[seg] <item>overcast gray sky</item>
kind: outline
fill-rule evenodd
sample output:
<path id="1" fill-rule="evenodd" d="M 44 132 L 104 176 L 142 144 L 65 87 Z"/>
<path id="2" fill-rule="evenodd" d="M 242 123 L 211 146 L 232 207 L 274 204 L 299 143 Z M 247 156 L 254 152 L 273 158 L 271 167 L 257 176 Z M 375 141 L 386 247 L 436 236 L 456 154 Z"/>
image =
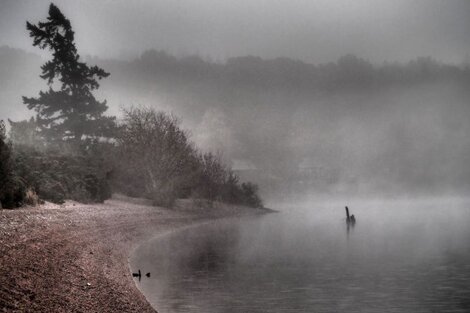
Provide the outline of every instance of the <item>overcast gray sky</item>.
<path id="1" fill-rule="evenodd" d="M 334 61 L 341 55 L 352 53 L 374 62 L 391 61 L 405 61 L 418 56 L 432 56 L 442 61 L 461 63 L 470 52 L 470 1 L 464 0 L 270 0 L 108 0 L 63 1 L 53 1 L 73 23 L 80 54 L 104 57 L 131 58 L 150 48 L 166 50 L 177 55 L 198 54 L 204 57 L 209 56 L 216 60 L 223 60 L 230 56 L 256 55 L 268 58 L 286 56 L 316 63 Z M 49 1 L 37 0 L 0 0 L 0 44 L 36 51 L 25 29 L 25 21 L 37 22 L 46 18 Z"/>

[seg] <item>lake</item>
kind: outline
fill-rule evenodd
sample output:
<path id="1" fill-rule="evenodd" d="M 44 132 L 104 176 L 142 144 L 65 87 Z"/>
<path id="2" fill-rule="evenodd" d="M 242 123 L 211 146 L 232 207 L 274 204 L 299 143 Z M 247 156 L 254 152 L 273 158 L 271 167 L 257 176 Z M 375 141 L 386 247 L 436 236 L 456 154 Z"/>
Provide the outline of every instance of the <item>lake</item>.
<path id="1" fill-rule="evenodd" d="M 238 312 L 242 313 L 273 312 L 470 312 L 470 201 L 455 198 L 447 199 L 428 199 L 386 200 L 312 201 L 306 204 L 279 205 L 280 213 L 256 217 L 224 220 L 189 228 L 150 240 L 139 247 L 131 258 L 131 269 L 152 273 L 150 278 L 144 277 L 137 284 L 148 300 L 160 313 L 181 312 Z M 345 222 L 344 204 L 358 218 L 355 227 L 348 227 Z"/>

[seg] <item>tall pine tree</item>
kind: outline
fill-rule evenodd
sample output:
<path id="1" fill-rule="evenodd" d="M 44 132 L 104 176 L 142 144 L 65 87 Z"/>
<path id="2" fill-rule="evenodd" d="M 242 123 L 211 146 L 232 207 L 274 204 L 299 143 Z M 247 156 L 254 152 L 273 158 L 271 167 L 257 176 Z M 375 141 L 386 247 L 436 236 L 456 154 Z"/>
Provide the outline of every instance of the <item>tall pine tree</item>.
<path id="1" fill-rule="evenodd" d="M 56 6 L 51 3 L 49 9 L 49 15 L 46 22 L 40 22 L 36 25 L 27 22 L 26 26 L 33 40 L 33 46 L 37 46 L 41 49 L 49 49 L 52 53 L 52 60 L 47 61 L 41 68 L 43 73 L 39 76 L 46 80 L 50 90 L 40 92 L 37 98 L 23 97 L 23 101 L 29 109 L 35 109 L 37 113 L 38 134 L 50 143 L 57 143 L 70 142 L 78 146 L 84 142 L 96 140 L 102 137 L 109 137 L 114 125 L 115 118 L 102 115 L 107 109 L 106 100 L 101 102 L 96 100 L 92 91 L 100 87 L 97 81 L 110 75 L 98 66 L 89 67 L 86 63 L 79 61 L 80 57 L 77 51 L 74 41 L 74 34 L 70 22 Z"/>

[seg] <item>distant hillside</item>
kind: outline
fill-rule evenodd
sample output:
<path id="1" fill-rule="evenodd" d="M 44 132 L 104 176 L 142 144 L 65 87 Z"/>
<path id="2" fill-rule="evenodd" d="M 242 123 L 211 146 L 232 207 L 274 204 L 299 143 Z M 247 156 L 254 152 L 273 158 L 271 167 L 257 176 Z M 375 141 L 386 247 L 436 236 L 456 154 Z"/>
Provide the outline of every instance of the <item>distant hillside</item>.
<path id="1" fill-rule="evenodd" d="M 203 149 L 223 151 L 225 158 L 236 163 L 248 163 L 269 177 L 297 180 L 294 174 L 300 166 L 326 169 L 332 173 L 313 176 L 319 181 L 325 182 L 324 176 L 338 177 L 338 181 L 358 185 L 363 184 L 382 188 L 427 185 L 435 185 L 437 189 L 464 185 L 470 181 L 470 123 L 470 67 L 442 64 L 428 57 L 417 58 L 405 64 L 392 63 L 375 65 L 355 56 L 347 55 L 334 63 L 315 65 L 285 58 L 266 60 L 251 56 L 233 58 L 224 63 L 209 62 L 197 56 L 178 58 L 161 51 L 149 50 L 133 61 L 104 60 L 96 58 L 86 58 L 88 64 L 97 64 L 112 74 L 103 82 L 97 98 L 109 100 L 110 114 L 119 114 L 119 107 L 140 104 L 174 112 L 185 120 L 183 126 L 191 130 L 193 140 Z M 28 113 L 21 102 L 21 95 L 34 95 L 46 86 L 39 78 L 40 57 L 2 46 L 0 52 L 0 117 L 18 119 Z M 316 190 L 320 183 L 315 182 L 306 184 Z"/>

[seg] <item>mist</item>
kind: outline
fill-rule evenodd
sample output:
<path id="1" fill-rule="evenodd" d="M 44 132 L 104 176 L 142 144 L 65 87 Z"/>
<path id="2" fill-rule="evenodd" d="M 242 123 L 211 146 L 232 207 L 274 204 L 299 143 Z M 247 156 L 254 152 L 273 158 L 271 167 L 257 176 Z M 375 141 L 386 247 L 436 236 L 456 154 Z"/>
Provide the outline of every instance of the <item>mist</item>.
<path id="1" fill-rule="evenodd" d="M 252 1 L 188 0 L 85 1 L 0 0 L 0 253 L 6 257 L 0 270 L 0 302 L 12 310 L 64 311 L 68 310 L 190 312 L 467 312 L 470 305 L 469 199 L 470 181 L 470 1 L 409 0 L 256 0 Z"/>
<path id="2" fill-rule="evenodd" d="M 177 56 L 196 54 L 224 61 L 229 58 L 245 55 L 254 55 L 266 58 L 287 57 L 311 63 L 322 63 L 333 62 L 344 54 L 351 53 L 378 63 L 388 60 L 405 62 L 417 56 L 432 54 L 438 60 L 455 63 L 462 62 L 470 49 L 468 38 L 470 4 L 464 0 L 451 1 L 427 0 L 410 1 L 360 0 L 352 2 L 346 0 L 244 1 L 224 1 L 210 0 L 202 2 L 195 0 L 172 1 L 168 0 L 140 0 L 130 3 L 124 0 L 98 1 L 87 0 L 78 2 L 59 0 L 55 2 L 73 22 L 82 55 L 91 55 L 108 58 L 132 59 L 144 51 L 150 49 L 165 50 Z M 0 28 L 2 32 L 0 45 L 8 45 L 33 51 L 24 28 L 24 20 L 39 20 L 50 2 L 46 0 L 31 0 L 23 1 L 7 0 L 0 3 Z"/>
<path id="3" fill-rule="evenodd" d="M 87 57 L 88 61 L 104 67 L 113 74 L 102 83 L 98 96 L 108 100 L 110 114 L 120 115 L 120 108 L 132 105 L 144 105 L 171 112 L 182 118 L 184 128 L 190 130 L 192 140 L 205 151 L 219 152 L 243 179 L 257 182 L 261 187 L 262 194 L 269 199 L 272 195 L 297 196 L 314 193 L 361 194 L 377 193 L 391 195 L 445 193 L 465 193 L 470 183 L 470 170 L 466 170 L 470 155 L 469 123 L 470 109 L 468 105 L 470 70 L 466 64 L 450 65 L 439 62 L 430 57 L 419 57 L 404 63 L 386 63 L 377 65 L 353 55 L 345 55 L 335 62 L 324 64 L 311 64 L 288 58 L 264 59 L 252 56 L 232 58 L 222 63 L 206 60 L 198 56 L 176 57 L 164 51 L 149 50 L 130 62 Z M 1 55 L 3 65 L 15 69 L 13 76 L 7 67 L 3 73 L 8 73 L 8 84 L 4 84 L 6 103 L 17 103 L 1 107 L 3 114 L 15 120 L 29 115 L 16 95 L 34 95 L 40 82 L 29 74 L 42 59 L 36 55 L 3 46 Z"/>
<path id="4" fill-rule="evenodd" d="M 160 278 L 154 281 L 146 280 L 138 286 L 153 306 L 169 312 L 267 312 L 286 312 L 333 311 L 374 312 L 386 306 L 391 312 L 440 311 L 454 310 L 463 313 L 468 307 L 468 269 L 463 261 L 467 258 L 467 239 L 470 234 L 466 225 L 469 220 L 468 203 L 460 198 L 435 198 L 386 201 L 382 198 L 377 200 L 329 198 L 324 199 L 312 198 L 307 202 L 278 203 L 276 207 L 284 212 L 255 219 L 243 219 L 217 222 L 152 239 L 137 249 L 131 260 L 132 268 L 144 267 Z M 343 219 L 338 217 L 338 210 L 346 200 L 354 213 L 362 219 L 354 226 L 346 226 Z"/>
<path id="5" fill-rule="evenodd" d="M 470 10 L 467 1 L 440 2 L 431 1 L 356 1 L 352 3 L 343 1 L 249 2 L 206 2 L 202 4 L 187 0 L 179 3 L 140 1 L 132 6 L 123 1 L 74 3 L 69 1 L 57 2 L 73 22 L 82 59 L 102 67 L 111 73 L 96 95 L 108 101 L 108 114 L 120 116 L 120 108 L 141 105 L 171 112 L 182 118 L 184 128 L 190 131 L 192 140 L 205 151 L 216 152 L 244 178 L 258 182 L 263 196 L 320 193 L 378 193 L 384 194 L 423 193 L 465 193 L 469 186 L 470 172 L 467 168 L 470 153 L 468 120 L 470 112 L 468 104 L 470 76 L 468 53 L 470 44 L 466 39 Z M 38 19 L 45 3 L 4 1 L 1 6 L 3 36 L 0 42 L 0 76 L 2 97 L 0 116 L 17 121 L 33 115 L 21 102 L 21 96 L 34 96 L 44 85 L 38 77 L 40 64 L 49 56 L 47 51 L 32 50 L 24 26 L 24 21 Z"/>

